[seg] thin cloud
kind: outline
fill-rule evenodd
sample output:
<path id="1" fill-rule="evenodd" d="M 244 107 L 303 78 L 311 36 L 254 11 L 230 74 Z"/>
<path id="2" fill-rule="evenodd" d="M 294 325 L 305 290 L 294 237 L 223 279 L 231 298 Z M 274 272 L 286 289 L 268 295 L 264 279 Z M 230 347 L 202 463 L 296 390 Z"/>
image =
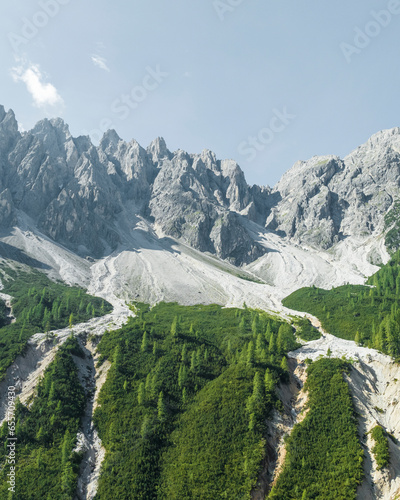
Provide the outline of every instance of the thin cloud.
<path id="1" fill-rule="evenodd" d="M 21 63 L 19 66 L 12 68 L 11 73 L 15 82 L 21 81 L 25 84 L 28 91 L 32 95 L 34 107 L 43 108 L 50 106 L 53 107 L 59 105 L 63 105 L 64 101 L 53 84 L 44 82 L 45 78 L 41 72 L 39 66 L 29 63 L 28 65 Z"/>
<path id="2" fill-rule="evenodd" d="M 108 66 L 107 67 L 107 63 L 106 59 L 98 55 L 95 54 L 91 56 L 91 59 L 95 66 L 105 71 L 110 72 L 110 70 Z"/>

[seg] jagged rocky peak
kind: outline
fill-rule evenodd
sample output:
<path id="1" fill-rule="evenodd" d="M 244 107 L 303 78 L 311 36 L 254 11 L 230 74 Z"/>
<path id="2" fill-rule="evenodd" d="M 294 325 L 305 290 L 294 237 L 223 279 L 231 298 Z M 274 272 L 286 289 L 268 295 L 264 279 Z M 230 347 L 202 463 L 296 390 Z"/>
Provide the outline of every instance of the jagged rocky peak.
<path id="1" fill-rule="evenodd" d="M 0 105 L 0 124 L 3 121 L 6 115 L 6 113 L 5 109 L 3 105 Z"/>
<path id="2" fill-rule="evenodd" d="M 14 113 L 12 109 L 11 109 L 6 112 L 4 106 L 0 105 L 0 123 L 2 126 L 2 128 L 10 130 L 12 132 L 18 132 L 18 124 Z"/>
<path id="3" fill-rule="evenodd" d="M 343 159 L 334 156 L 314 157 L 306 162 L 297 162 L 282 178 L 273 190 L 281 199 L 273 208 L 267 220 L 267 228 L 280 232 L 300 242 L 309 244 L 318 248 L 328 248 L 341 239 L 350 236 L 366 237 L 384 230 L 384 216 L 398 198 L 400 200 L 400 128 L 380 131 Z"/>
<path id="4" fill-rule="evenodd" d="M 108 154 L 114 154 L 117 149 L 119 142 L 122 141 L 122 140 L 114 129 L 109 129 L 111 130 L 106 131 L 103 136 L 98 147 Z"/>
<path id="5" fill-rule="evenodd" d="M 11 109 L 6 113 L 4 106 L 0 106 L 0 152 L 4 154 L 10 150 L 14 145 L 21 135 L 18 130 L 18 124 L 13 111 Z"/>
<path id="6" fill-rule="evenodd" d="M 198 250 L 211 252 L 238 265 L 252 261 L 266 251 L 247 230 L 249 220 L 298 242 L 326 249 L 347 235 L 366 236 L 382 229 L 384 215 L 400 196 L 400 128 L 379 132 L 344 159 L 331 155 L 314 157 L 305 162 L 297 162 L 282 178 L 274 188 L 254 186 L 249 187 L 240 166 L 233 160 L 218 160 L 214 153 L 206 149 L 199 154 L 189 154 L 181 149 L 171 153 L 160 136 L 144 150 L 136 140 L 123 141 L 113 129 L 105 133 L 98 147 L 94 146 L 88 137 L 73 138 L 67 126 L 61 119 L 41 120 L 32 130 L 21 135 L 14 114 L 0 106 L 0 224 L 16 224 L 18 210 L 29 214 L 47 235 L 73 249 L 86 247 L 88 252 L 97 256 L 116 247 L 122 236 L 119 231 L 121 217 L 127 217 L 130 212 L 146 217 L 167 235 L 181 239 Z"/>
<path id="7" fill-rule="evenodd" d="M 147 148 L 147 152 L 150 156 L 153 163 L 158 164 L 162 160 L 167 159 L 171 159 L 171 153 L 168 149 L 165 141 L 163 137 L 158 137 L 150 143 L 150 144 Z"/>
<path id="8" fill-rule="evenodd" d="M 279 191 L 282 196 L 303 194 L 302 189 L 306 189 L 313 190 L 315 185 L 327 185 L 334 175 L 343 168 L 343 162 L 336 156 L 329 155 L 325 156 L 316 156 L 307 161 L 297 161 L 292 168 L 285 173 L 275 187 L 273 191 Z"/>

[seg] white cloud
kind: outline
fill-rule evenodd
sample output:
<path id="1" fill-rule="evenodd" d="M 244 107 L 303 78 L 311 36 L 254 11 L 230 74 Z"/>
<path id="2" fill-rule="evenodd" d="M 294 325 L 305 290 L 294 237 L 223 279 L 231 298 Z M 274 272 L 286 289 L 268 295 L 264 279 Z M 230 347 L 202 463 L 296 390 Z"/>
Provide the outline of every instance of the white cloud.
<path id="1" fill-rule="evenodd" d="M 44 82 L 44 77 L 40 70 L 38 65 L 22 63 L 19 66 L 12 68 L 11 73 L 15 82 L 21 81 L 25 84 L 28 91 L 32 95 L 34 106 L 42 108 L 49 106 L 63 105 L 64 101 L 53 84 Z"/>
<path id="2" fill-rule="evenodd" d="M 110 70 L 108 66 L 107 67 L 107 63 L 106 59 L 98 55 L 95 54 L 91 56 L 91 59 L 95 66 L 96 66 L 105 71 L 111 72 L 110 71 Z"/>

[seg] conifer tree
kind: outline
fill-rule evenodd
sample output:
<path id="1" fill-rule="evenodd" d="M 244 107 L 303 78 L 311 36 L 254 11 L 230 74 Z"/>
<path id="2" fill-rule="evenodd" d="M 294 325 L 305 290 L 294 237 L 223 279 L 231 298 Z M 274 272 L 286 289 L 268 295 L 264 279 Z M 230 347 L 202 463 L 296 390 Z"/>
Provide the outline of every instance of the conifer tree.
<path id="1" fill-rule="evenodd" d="M 175 338 L 179 336 L 180 331 L 180 327 L 179 323 L 178 318 L 176 315 L 171 326 L 171 335 Z"/>
<path id="2" fill-rule="evenodd" d="M 275 381 L 273 376 L 270 370 L 268 368 L 265 373 L 264 381 L 265 387 L 265 391 L 268 392 L 272 392 L 274 389 L 275 385 Z"/>
<path id="3" fill-rule="evenodd" d="M 158 418 L 162 423 L 167 417 L 167 409 L 165 404 L 163 392 L 160 392 L 159 394 L 157 406 L 157 414 Z"/>
<path id="4" fill-rule="evenodd" d="M 247 352 L 247 365 L 251 367 L 252 366 L 254 365 L 255 359 L 255 352 L 254 345 L 253 341 L 250 341 L 248 345 Z"/>
<path id="5" fill-rule="evenodd" d="M 146 331 L 145 330 L 142 337 L 141 350 L 142 352 L 146 352 L 148 350 L 149 346 L 149 342 L 148 335 Z"/>
<path id="6" fill-rule="evenodd" d="M 289 368 L 287 358 L 284 356 L 283 355 L 280 366 L 285 372 L 289 372 Z"/>
<path id="7" fill-rule="evenodd" d="M 275 339 L 273 334 L 271 334 L 269 345 L 269 351 L 270 353 L 274 353 L 276 349 Z"/>
<path id="8" fill-rule="evenodd" d="M 185 343 L 182 348 L 181 355 L 181 359 L 182 363 L 187 364 L 188 362 L 188 355 L 187 344 Z"/>
<path id="9" fill-rule="evenodd" d="M 139 384 L 138 393 L 138 403 L 139 405 L 143 405 L 145 401 L 145 396 L 146 392 L 145 390 L 145 386 L 144 382 L 142 382 Z"/>

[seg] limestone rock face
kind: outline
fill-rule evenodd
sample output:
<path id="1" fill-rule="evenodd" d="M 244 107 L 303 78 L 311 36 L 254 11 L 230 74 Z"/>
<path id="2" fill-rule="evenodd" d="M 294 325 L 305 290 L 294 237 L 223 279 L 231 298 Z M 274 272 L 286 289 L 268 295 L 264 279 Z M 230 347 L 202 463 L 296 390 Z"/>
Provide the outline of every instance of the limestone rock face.
<path id="1" fill-rule="evenodd" d="M 239 166 L 233 161 L 218 161 L 212 152 L 205 151 L 200 155 L 190 155 L 182 151 L 171 153 L 162 138 L 155 139 L 145 151 L 134 139 L 128 143 L 122 140 L 113 129 L 105 133 L 98 147 L 94 146 L 88 137 L 73 138 L 62 119 L 42 120 L 31 131 L 20 134 L 14 115 L 0 107 L 0 224 L 5 225 L 15 224 L 16 209 L 28 214 L 49 237 L 76 251 L 98 257 L 116 248 L 123 238 L 118 225 L 122 214 L 127 218 L 137 215 L 147 217 L 166 234 L 181 239 L 198 250 L 214 253 L 237 264 L 249 262 L 264 251 L 249 235 L 242 221 L 246 219 L 265 221 L 265 214 L 257 211 L 259 206 L 265 208 L 268 191 L 249 187 Z"/>
<path id="2" fill-rule="evenodd" d="M 5 228 L 11 227 L 17 223 L 17 217 L 15 209 L 10 190 L 6 189 L 0 193 L 0 227 Z"/>
<path id="3" fill-rule="evenodd" d="M 68 126 L 60 119 L 42 120 L 29 132 L 20 133 L 14 114 L 0 106 L 0 225 L 7 228 L 17 224 L 18 214 L 27 214 L 46 235 L 77 252 L 98 257 L 115 249 L 124 239 L 124 226 L 131 225 L 137 216 L 145 217 L 162 233 L 182 240 L 196 249 L 212 253 L 237 265 L 249 263 L 265 253 L 266 249 L 257 242 L 256 232 L 267 229 L 301 244 L 307 244 L 319 249 L 326 249 L 348 236 L 365 236 L 385 232 L 384 217 L 400 197 L 400 128 L 379 132 L 344 159 L 333 156 L 314 157 L 306 162 L 297 162 L 273 188 L 248 185 L 238 164 L 232 160 L 218 160 L 212 151 L 205 150 L 200 154 L 189 154 L 181 150 L 170 152 L 163 138 L 157 138 L 145 150 L 134 140 L 125 143 L 113 129 L 105 133 L 98 147 L 93 145 L 89 137 L 72 138 Z"/>
<path id="4" fill-rule="evenodd" d="M 266 224 L 267 228 L 281 233 L 299 242 L 307 243 L 315 247 L 325 249 L 347 236 L 367 236 L 384 230 L 384 216 L 400 197 L 400 128 L 396 128 L 373 135 L 368 141 L 342 160 L 335 156 L 315 157 L 305 162 L 298 162 L 284 175 L 272 192 L 280 200 L 273 207 Z"/>
<path id="5" fill-rule="evenodd" d="M 177 238 L 182 238 L 192 246 L 202 251 L 209 251 L 236 264 L 246 263 L 263 254 L 264 250 L 251 237 L 243 226 L 241 212 L 253 202 L 251 192 L 238 165 L 232 161 L 218 162 L 211 151 L 205 151 L 200 155 L 190 155 L 182 151 L 177 151 L 171 159 L 162 161 L 158 174 L 154 182 L 150 204 L 151 215 L 156 223 L 165 233 Z"/>

